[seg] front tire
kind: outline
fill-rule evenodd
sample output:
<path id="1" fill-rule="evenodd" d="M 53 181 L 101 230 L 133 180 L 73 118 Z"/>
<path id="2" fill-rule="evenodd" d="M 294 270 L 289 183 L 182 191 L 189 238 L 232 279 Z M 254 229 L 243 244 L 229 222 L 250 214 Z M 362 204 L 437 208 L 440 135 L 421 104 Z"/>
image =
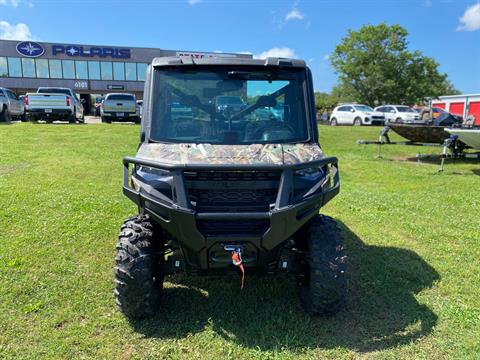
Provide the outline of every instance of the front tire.
<path id="1" fill-rule="evenodd" d="M 354 121 L 353 125 L 356 126 L 361 126 L 362 124 L 361 118 L 358 118 L 358 117 L 354 119 Z"/>
<path id="2" fill-rule="evenodd" d="M 130 318 L 143 318 L 153 316 L 158 310 L 163 284 L 163 242 L 155 240 L 154 225 L 146 214 L 128 218 L 121 227 L 116 249 L 115 266 L 115 295 L 117 305 L 120 311 Z"/>
<path id="3" fill-rule="evenodd" d="M 306 250 L 306 255 L 303 259 L 298 285 L 300 300 L 306 312 L 311 315 L 327 315 L 336 313 L 344 306 L 346 295 L 346 274 L 345 255 L 341 233 L 335 220 L 330 217 L 323 215 L 316 215 L 299 234 L 302 236 L 299 240 L 301 249 Z"/>
<path id="4" fill-rule="evenodd" d="M 7 107 L 4 107 L 1 113 L 0 114 L 0 122 L 10 122 L 11 120 L 11 115 Z"/>
<path id="5" fill-rule="evenodd" d="M 336 118 L 332 118 L 331 121 L 331 126 L 337 126 L 338 124 L 337 120 Z"/>
<path id="6" fill-rule="evenodd" d="M 77 119 L 76 112 L 76 110 L 75 107 L 72 114 L 68 116 L 68 122 L 71 124 L 75 124 Z"/>

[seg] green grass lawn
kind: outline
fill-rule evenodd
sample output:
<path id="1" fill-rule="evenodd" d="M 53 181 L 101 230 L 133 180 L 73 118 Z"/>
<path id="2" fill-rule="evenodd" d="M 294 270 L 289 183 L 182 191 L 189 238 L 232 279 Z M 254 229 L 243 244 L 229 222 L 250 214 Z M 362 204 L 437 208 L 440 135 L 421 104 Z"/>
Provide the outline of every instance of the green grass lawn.
<path id="1" fill-rule="evenodd" d="M 438 164 L 405 161 L 419 150 L 438 153 L 439 149 L 391 146 L 383 148 L 384 159 L 376 159 L 376 146 L 356 145 L 357 138 L 375 139 L 380 128 L 320 127 L 322 145 L 327 154 L 339 157 L 342 185 L 341 194 L 327 205 L 324 212 L 338 219 L 344 232 L 349 264 L 349 297 L 346 309 L 331 318 L 310 318 L 303 313 L 296 295 L 294 279 L 289 277 L 247 277 L 246 289 L 239 294 L 239 277 L 205 278 L 176 277 L 167 279 L 161 312 L 155 318 L 131 323 L 116 310 L 113 294 L 113 268 L 116 237 L 123 219 L 136 212 L 136 207 L 121 193 L 121 157 L 135 154 L 140 127 L 127 125 L 66 125 L 12 124 L 0 126 L 0 359 L 78 358 L 269 359 L 430 358 L 480 358 L 480 164 L 474 161 L 448 162 L 444 174 L 436 174 Z"/>

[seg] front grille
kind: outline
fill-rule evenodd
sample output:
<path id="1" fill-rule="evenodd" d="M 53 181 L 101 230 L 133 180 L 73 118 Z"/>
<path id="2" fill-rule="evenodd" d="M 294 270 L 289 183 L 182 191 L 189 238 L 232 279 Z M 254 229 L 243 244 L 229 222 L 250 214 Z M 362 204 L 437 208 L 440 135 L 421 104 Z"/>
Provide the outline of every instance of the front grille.
<path id="1" fill-rule="evenodd" d="M 383 120 L 384 118 L 384 116 L 372 116 L 372 119 L 379 120 Z"/>
<path id="2" fill-rule="evenodd" d="M 189 200 L 193 208 L 198 212 L 204 213 L 219 212 L 268 212 L 276 199 L 280 180 L 281 172 L 275 171 L 200 171 L 196 172 L 184 172 Z M 261 236 L 268 228 L 270 220 L 244 220 L 240 221 L 222 220 L 196 220 L 199 231 L 205 236 L 235 235 L 248 236 Z"/>
<path id="3" fill-rule="evenodd" d="M 270 190 L 249 190 L 245 189 L 229 190 L 207 190 L 203 189 L 193 190 L 189 190 L 190 200 L 195 209 L 200 212 L 262 212 L 269 211 L 270 208 L 270 204 L 275 202 L 277 191 L 276 189 Z"/>
<path id="4" fill-rule="evenodd" d="M 264 212 L 270 210 L 270 204 L 274 203 L 277 195 L 280 176 L 280 172 L 255 171 L 204 171 L 200 172 L 186 172 L 185 177 L 189 198 L 193 208 L 200 212 L 249 212 L 256 211 Z"/>
<path id="5" fill-rule="evenodd" d="M 197 221 L 198 230 L 205 236 L 212 237 L 224 237 L 259 236 L 263 235 L 269 226 L 269 220 L 265 220 L 238 220 L 234 221 L 230 220 L 203 220 Z"/>

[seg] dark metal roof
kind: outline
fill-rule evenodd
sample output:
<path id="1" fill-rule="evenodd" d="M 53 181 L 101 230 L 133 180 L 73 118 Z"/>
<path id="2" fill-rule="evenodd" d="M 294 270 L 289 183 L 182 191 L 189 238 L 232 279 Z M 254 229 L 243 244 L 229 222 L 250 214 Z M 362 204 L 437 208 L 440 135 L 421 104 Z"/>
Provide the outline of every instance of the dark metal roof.
<path id="1" fill-rule="evenodd" d="M 233 57 L 224 57 L 220 56 L 216 57 L 200 58 L 173 56 L 175 57 L 157 57 L 152 60 L 152 66 L 155 67 L 169 66 L 208 65 L 235 65 L 266 66 L 289 67 L 305 68 L 307 64 L 303 60 L 284 58 L 275 58 L 271 57 L 264 59 L 241 58 Z"/>

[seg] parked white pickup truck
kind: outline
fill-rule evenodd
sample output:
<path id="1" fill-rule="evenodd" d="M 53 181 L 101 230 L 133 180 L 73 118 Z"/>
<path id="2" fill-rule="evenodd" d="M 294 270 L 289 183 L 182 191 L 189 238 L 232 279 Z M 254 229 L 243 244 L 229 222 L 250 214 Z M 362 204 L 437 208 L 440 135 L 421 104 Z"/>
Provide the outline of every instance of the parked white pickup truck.
<path id="1" fill-rule="evenodd" d="M 25 109 L 23 101 L 19 99 L 17 95 L 12 91 L 8 89 L 0 87 L 0 122 L 9 122 L 13 118 L 22 120 L 25 120 Z"/>
<path id="2" fill-rule="evenodd" d="M 65 120 L 74 123 L 77 121 L 84 123 L 84 109 L 82 104 L 72 89 L 66 88 L 40 87 L 37 91 L 37 93 L 28 93 L 25 98 L 25 102 L 27 115 L 30 120 L 35 120 L 44 119 L 47 123 L 51 123 L 54 120 Z"/>
<path id="3" fill-rule="evenodd" d="M 113 121 L 132 121 L 136 123 L 140 123 L 140 115 L 138 110 L 137 112 L 137 107 L 135 95 L 126 93 L 110 93 L 105 96 L 105 99 L 102 104 L 100 111 L 102 122 L 110 123 Z"/>

